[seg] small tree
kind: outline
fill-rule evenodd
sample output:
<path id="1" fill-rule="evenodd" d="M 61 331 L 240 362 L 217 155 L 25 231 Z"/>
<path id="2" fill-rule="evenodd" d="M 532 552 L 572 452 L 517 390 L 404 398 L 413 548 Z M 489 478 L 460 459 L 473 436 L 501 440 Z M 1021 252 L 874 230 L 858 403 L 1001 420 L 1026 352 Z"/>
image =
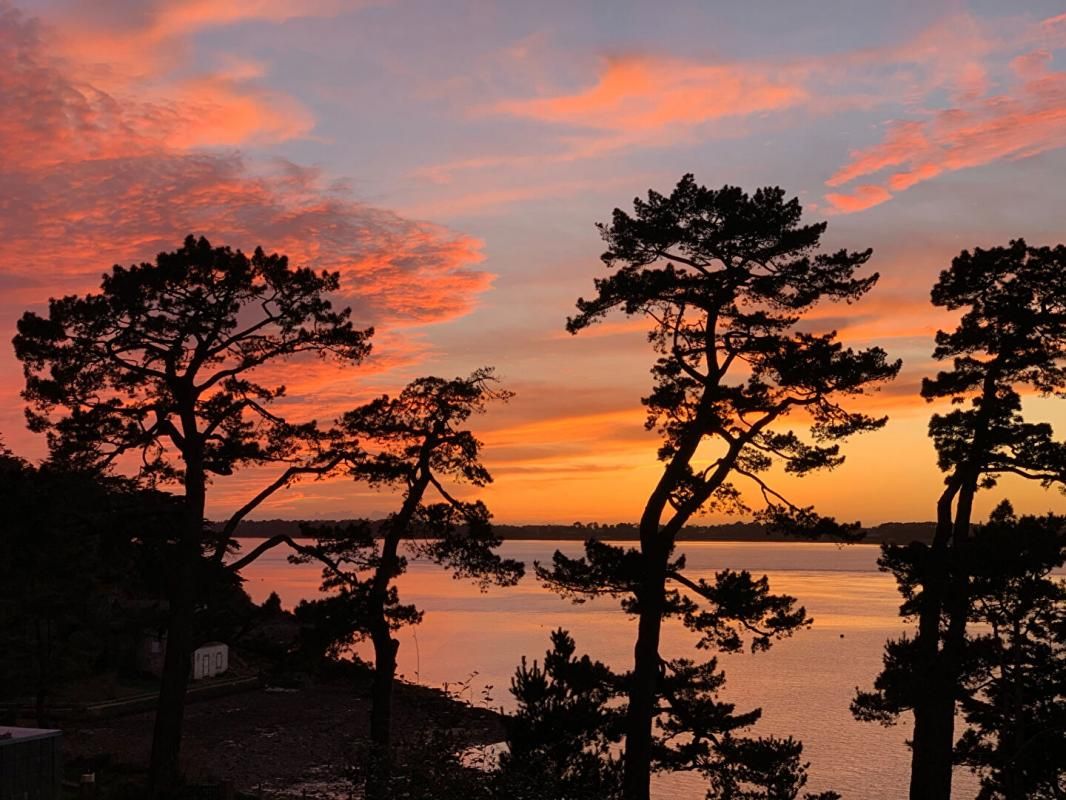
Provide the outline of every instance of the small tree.
<path id="1" fill-rule="evenodd" d="M 576 657 L 576 645 L 569 633 L 559 628 L 551 634 L 552 649 L 546 653 L 543 668 L 535 660 L 531 667 L 524 657 L 512 680 L 511 693 L 517 703 L 517 711 L 506 719 L 507 749 L 501 756 L 495 782 L 496 796 L 527 800 L 553 800 L 558 797 L 573 800 L 612 800 L 621 794 L 622 763 L 613 751 L 621 739 L 625 708 L 614 702 L 624 695 L 624 687 L 618 676 L 605 665 L 586 656 Z"/>
<path id="2" fill-rule="evenodd" d="M 563 630 L 552 633 L 552 648 L 545 656 L 543 668 L 522 662 L 513 679 L 511 691 L 518 703 L 518 710 L 508 721 L 507 752 L 502 755 L 494 783 L 498 796 L 523 800 L 614 800 L 623 796 L 623 763 L 615 754 L 615 746 L 622 740 L 631 675 L 620 675 L 586 656 L 576 657 L 576 642 Z M 807 764 L 801 762 L 802 744 L 790 738 L 752 738 L 745 733 L 760 718 L 761 711 L 737 712 L 735 706 L 716 697 L 725 680 L 714 659 L 704 664 L 678 659 L 663 662 L 663 695 L 670 706 L 661 730 L 655 738 L 653 768 L 659 771 L 686 770 L 699 772 L 708 780 L 708 800 L 796 800 L 805 785 Z M 718 631 L 730 638 L 741 638 L 753 618 L 748 614 L 733 618 L 733 612 L 718 607 Z M 807 800 L 839 800 L 836 792 L 802 795 Z M 751 577 L 733 573 L 732 580 Z"/>
<path id="3" fill-rule="evenodd" d="M 394 580 L 406 571 L 405 545 L 411 553 L 430 559 L 453 572 L 456 578 L 470 578 L 482 585 L 514 585 L 523 574 L 522 562 L 502 558 L 494 551 L 502 541 L 492 530 L 488 508 L 481 502 L 456 499 L 445 486 L 445 480 L 485 487 L 492 478 L 480 460 L 481 443 L 464 425 L 473 414 L 483 412 L 488 401 L 509 399 L 511 393 L 495 389 L 492 370 L 481 368 L 468 377 L 449 380 L 427 376 L 411 383 L 395 397 L 384 396 L 345 414 L 337 426 L 342 435 L 367 447 L 371 452 L 351 466 L 352 475 L 373 485 L 400 489 L 402 499 L 401 508 L 380 523 L 307 530 L 317 538 L 314 546 L 298 545 L 282 535 L 266 541 L 257 549 L 262 551 L 284 541 L 297 548 L 296 561 L 318 560 L 324 564 L 322 590 L 335 593 L 319 602 L 328 613 L 337 638 L 330 647 L 335 652 L 365 637 L 373 643 L 374 655 L 371 713 L 371 742 L 374 749 L 373 763 L 367 777 L 367 796 L 377 798 L 389 797 L 392 701 L 399 643 L 393 633 L 402 626 L 419 623 L 423 614 L 412 605 L 401 604 Z M 438 502 L 426 503 L 429 492 L 437 494 Z"/>
<path id="4" fill-rule="evenodd" d="M 586 559 L 572 562 L 557 556 L 554 570 L 542 570 L 542 577 L 557 586 L 586 591 L 625 592 L 629 609 L 640 616 L 625 730 L 625 798 L 647 800 L 655 749 L 652 724 L 673 709 L 677 717 L 699 699 L 665 677 L 659 645 L 663 617 L 678 614 L 696 630 L 714 629 L 715 617 L 703 617 L 695 607 L 698 598 L 719 604 L 727 591 L 740 592 L 727 606 L 756 594 L 762 602 L 781 603 L 757 639 L 764 645 L 804 623 L 803 613 L 756 590 L 750 576 L 735 586 L 688 581 L 672 556 L 677 533 L 700 510 L 750 511 L 735 480 L 749 480 L 765 502 L 762 518 L 795 531 L 850 535 L 858 526 L 843 526 L 789 501 L 763 477 L 775 463 L 796 474 L 835 467 L 843 461 L 836 440 L 881 427 L 885 421 L 843 408 L 841 402 L 895 376 L 900 363 L 889 363 L 882 349 L 846 350 L 832 333 L 814 334 L 796 329 L 803 313 L 824 298 L 853 302 L 869 290 L 878 276 L 855 277 L 871 252 L 817 252 L 826 223 L 801 225 L 801 205 L 778 188 L 762 189 L 750 196 L 733 186 L 709 191 L 687 174 L 668 197 L 651 191 L 646 201 L 635 199 L 633 216 L 616 208 L 611 223 L 599 227 L 608 248 L 602 259 L 615 273 L 596 281 L 597 297 L 578 300 L 578 314 L 567 322 L 574 334 L 616 309 L 651 320 L 650 341 L 659 357 L 652 369 L 654 389 L 643 401 L 648 411 L 647 426 L 661 433 L 663 471 L 645 506 L 640 522 L 640 550 L 628 553 L 604 546 L 588 547 Z M 677 681 L 696 687 L 710 678 L 700 668 L 678 665 Z M 800 415 L 810 437 L 780 426 L 787 417 Z M 677 706 L 663 694 L 672 683 Z M 685 587 L 689 594 L 667 589 L 667 583 Z"/>
<path id="5" fill-rule="evenodd" d="M 937 333 L 934 359 L 951 361 L 951 368 L 923 381 L 922 394 L 928 401 L 948 397 L 953 404 L 969 406 L 932 416 L 929 427 L 946 483 L 937 505 L 937 527 L 931 547 L 923 553 L 914 573 L 905 570 L 901 585 L 907 598 L 901 613 L 918 617 L 918 635 L 888 644 L 885 669 L 891 673 L 909 672 L 907 699 L 885 689 L 885 682 L 897 680 L 889 675 L 880 678 L 874 693 L 859 693 L 853 709 L 861 717 L 878 718 L 908 709 L 914 712 L 910 798 L 914 800 L 949 800 L 951 789 L 956 701 L 959 696 L 967 625 L 971 612 L 970 577 L 961 566 L 967 563 L 974 497 L 979 489 L 994 487 L 1002 475 L 1013 475 L 1049 485 L 1066 483 L 1066 445 L 1054 440 L 1050 424 L 1029 422 L 1022 416 L 1021 390 L 1063 396 L 1066 391 L 1066 246 L 1035 248 L 1018 239 L 1008 246 L 962 252 L 940 276 L 932 291 L 933 304 L 963 313 L 955 331 Z M 894 569 L 900 551 L 885 547 L 884 567 Z"/>
<path id="6" fill-rule="evenodd" d="M 357 364 L 368 354 L 371 331 L 354 328 L 349 310 L 335 311 L 326 296 L 339 288 L 339 274 L 290 267 L 286 258 L 257 249 L 252 256 L 189 237 L 178 251 L 158 254 L 156 261 L 126 268 L 117 265 L 103 279 L 100 293 L 51 300 L 47 318 L 28 311 L 19 322 L 14 351 L 24 366 L 30 428 L 46 434 L 55 460 L 84 468 L 121 470 L 148 481 L 174 482 L 181 486 L 185 515 L 175 542 L 176 563 L 169 589 L 170 613 L 167 649 L 153 739 L 150 779 L 155 793 L 173 784 L 177 776 L 184 699 L 192 647 L 197 562 L 207 555 L 221 563 L 239 520 L 300 474 L 324 474 L 341 462 L 337 454 L 326 451 L 314 423 L 292 424 L 269 409 L 285 388 L 255 382 L 256 369 L 305 353 Z M 204 513 L 208 482 L 247 465 L 282 464 L 284 473 L 233 515 L 218 536 L 205 530 Z"/>
<path id="7" fill-rule="evenodd" d="M 738 712 L 734 704 L 718 699 L 726 680 L 714 657 L 702 663 L 688 658 L 660 659 L 651 765 L 653 771 L 696 771 L 708 779 L 708 800 L 795 800 L 805 785 L 807 764 L 801 762 L 802 744 L 790 738 L 752 737 L 747 734 L 761 717 L 761 708 Z M 616 674 L 597 664 L 591 667 L 587 658 L 573 659 L 574 643 L 569 637 L 556 632 L 542 672 L 520 667 L 513 690 L 521 705 L 516 729 L 536 743 L 523 745 L 531 754 L 513 760 L 527 765 L 547 755 L 562 764 L 563 773 L 572 775 L 557 797 L 568 798 L 573 787 L 610 786 L 613 778 L 624 792 L 622 764 L 608 755 L 610 745 L 620 740 L 625 732 L 634 674 Z M 725 652 L 760 651 L 812 622 L 790 596 L 770 594 L 767 577 L 756 579 L 746 571 L 722 570 L 712 582 L 691 582 L 683 576 L 684 557 L 669 563 L 670 575 L 699 598 L 669 590 L 663 618 L 679 618 L 687 628 L 700 634 L 698 648 Z M 580 603 L 588 596 L 607 594 L 622 598 L 623 608 L 630 613 L 640 613 L 635 598 L 641 576 L 642 554 L 591 540 L 586 545 L 587 559 L 568 559 L 556 553 L 552 571 L 538 570 L 551 587 Z M 574 705 L 566 726 L 553 724 L 558 697 Z M 835 792 L 803 796 L 809 800 L 834 800 Z M 539 689 L 548 677 L 550 692 Z"/>

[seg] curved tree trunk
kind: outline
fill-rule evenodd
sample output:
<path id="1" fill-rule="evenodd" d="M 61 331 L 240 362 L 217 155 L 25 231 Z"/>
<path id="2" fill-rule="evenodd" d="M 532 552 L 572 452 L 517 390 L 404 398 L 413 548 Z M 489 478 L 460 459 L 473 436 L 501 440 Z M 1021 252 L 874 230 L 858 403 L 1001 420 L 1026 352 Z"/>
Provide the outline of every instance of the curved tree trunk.
<path id="1" fill-rule="evenodd" d="M 623 793 L 624 800 L 648 800 L 650 792 L 653 728 L 661 667 L 659 649 L 665 593 L 666 567 L 665 549 L 657 541 L 647 548 L 643 544 L 645 537 L 642 530 L 642 548 L 647 564 L 638 595 L 639 613 L 638 634 L 634 650 L 634 669 L 632 674 L 626 715 Z"/>
<path id="2" fill-rule="evenodd" d="M 399 642 L 392 637 L 385 611 L 388 588 L 396 569 L 399 543 L 404 526 L 398 518 L 384 535 L 381 560 L 378 565 L 370 600 L 370 628 L 375 660 L 371 694 L 370 752 L 364 793 L 368 800 L 384 800 L 388 799 L 391 773 L 391 724 L 393 687 Z"/>
<path id="3" fill-rule="evenodd" d="M 371 728 L 370 735 L 372 749 L 365 787 L 366 800 L 387 800 L 390 796 L 390 783 L 392 760 L 391 735 L 392 700 L 399 642 L 392 637 L 385 610 L 390 583 L 397 571 L 399 545 L 409 528 L 415 512 L 421 502 L 429 483 L 429 467 L 424 461 L 429 455 L 424 455 L 421 474 L 411 485 L 402 507 L 383 533 L 382 552 L 371 591 L 369 612 L 371 636 L 375 654 L 374 674 L 371 698 Z"/>
<path id="4" fill-rule="evenodd" d="M 987 454 L 989 421 L 997 393 L 998 366 L 993 366 L 984 376 L 978 413 L 974 422 L 973 435 L 966 460 L 957 464 L 938 503 L 936 532 L 931 553 L 932 563 L 923 588 L 918 637 L 919 662 L 918 695 L 915 700 L 910 800 L 950 800 L 953 762 L 955 709 L 969 610 L 969 577 L 965 570 L 965 552 L 969 544 L 973 502 Z M 947 617 L 947 629 L 941 634 L 941 619 Z"/>
<path id="5" fill-rule="evenodd" d="M 679 510 L 661 530 L 660 524 L 671 495 L 702 440 L 702 423 L 709 406 L 709 391 L 701 399 L 696 422 L 663 472 L 645 507 L 640 523 L 640 546 L 644 567 L 637 596 L 638 612 L 638 634 L 634 649 L 634 663 L 625 722 L 625 745 L 623 757 L 623 800 L 649 800 L 653 743 L 653 732 L 662 666 L 659 648 L 664 610 L 668 560 L 676 534 L 698 505 L 688 510 Z M 715 473 L 719 485 L 730 468 L 723 464 Z M 730 466 L 735 459 L 736 446 L 730 448 Z"/>

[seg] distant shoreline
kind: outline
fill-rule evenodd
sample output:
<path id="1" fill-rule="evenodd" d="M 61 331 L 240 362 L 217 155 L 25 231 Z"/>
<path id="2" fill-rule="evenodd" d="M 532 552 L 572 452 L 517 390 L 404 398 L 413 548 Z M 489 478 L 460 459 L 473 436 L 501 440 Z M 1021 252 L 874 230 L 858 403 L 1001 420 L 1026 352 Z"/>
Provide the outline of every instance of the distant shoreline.
<path id="1" fill-rule="evenodd" d="M 638 531 L 635 525 L 622 523 L 602 525 L 591 523 L 574 525 L 549 524 L 531 525 L 498 524 L 493 528 L 504 541 L 583 541 L 593 538 L 609 541 L 638 541 Z M 809 538 L 767 532 L 764 527 L 756 523 L 727 523 L 707 526 L 688 526 L 679 533 L 678 541 L 701 542 L 811 542 Z M 235 534 L 237 539 L 265 539 L 279 535 L 287 535 L 295 539 L 308 538 L 301 532 L 301 525 L 325 526 L 344 525 L 354 520 L 276 520 L 242 521 Z M 935 528 L 935 522 L 890 522 L 864 529 L 864 537 L 861 543 L 869 544 L 921 542 L 931 541 Z"/>

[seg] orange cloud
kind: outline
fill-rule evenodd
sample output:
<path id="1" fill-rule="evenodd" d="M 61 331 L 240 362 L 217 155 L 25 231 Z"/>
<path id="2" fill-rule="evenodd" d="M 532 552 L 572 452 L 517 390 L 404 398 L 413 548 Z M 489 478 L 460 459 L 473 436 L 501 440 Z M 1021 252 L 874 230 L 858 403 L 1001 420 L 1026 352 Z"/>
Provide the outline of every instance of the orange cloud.
<path id="1" fill-rule="evenodd" d="M 360 5 L 350 0 L 306 0 L 298 4 L 282 0 L 138 0 L 60 0 L 55 17 L 48 20 L 55 30 L 58 49 L 65 55 L 88 65 L 96 65 L 96 76 L 108 75 L 115 79 L 156 76 L 181 62 L 187 53 L 186 38 L 204 30 L 253 21 L 280 23 L 299 18 L 332 15 Z"/>
<path id="2" fill-rule="evenodd" d="M 922 124 L 918 122 L 906 122 L 895 125 L 886 136 L 885 141 L 875 148 L 853 153 L 851 162 L 839 170 L 825 182 L 829 186 L 836 187 L 860 177 L 888 167 L 898 166 L 907 162 L 914 151 L 929 146 Z"/>
<path id="3" fill-rule="evenodd" d="M 893 195 L 941 174 L 986 165 L 999 161 L 1023 158 L 1066 146 L 1066 71 L 1051 71 L 1052 52 L 1036 48 L 1010 59 L 1006 90 L 993 96 L 970 91 L 953 107 L 922 112 L 924 119 L 891 122 L 881 143 L 852 153 L 850 161 L 825 182 L 834 188 L 890 170 L 878 183 L 867 183 L 847 193 L 829 193 L 826 198 L 838 212 L 847 213 L 863 210 L 890 199 Z M 1043 23 L 1040 30 L 1057 30 L 1059 24 L 1053 19 Z M 1066 40 L 1053 42 L 1057 46 L 1066 45 Z"/>
<path id="4" fill-rule="evenodd" d="M 849 194 L 835 193 L 827 193 L 826 199 L 834 210 L 843 213 L 850 213 L 864 210 L 884 202 L 891 198 L 891 193 L 887 190 L 880 186 L 870 184 L 859 186 Z"/>
<path id="5" fill-rule="evenodd" d="M 41 24 L 0 3 L 0 47 L 6 68 L 0 72 L 0 98 L 6 113 L 0 118 L 0 140 L 4 141 L 6 160 L 23 168 L 121 157 L 125 158 L 209 146 L 227 146 L 273 142 L 305 135 L 314 127 L 314 120 L 296 101 L 253 83 L 248 65 L 230 64 L 227 72 L 205 74 L 130 95 L 136 86 L 86 80 L 83 76 L 84 68 L 54 54 L 54 41 L 45 41 Z"/>
<path id="6" fill-rule="evenodd" d="M 279 23 L 292 18 L 337 13 L 343 4 L 329 0 L 311 0 L 297 8 L 293 4 L 263 0 L 233 0 L 223 3 L 191 0 L 69 0 L 54 7 L 44 25 L 34 20 L 22 22 L 35 39 L 48 32 L 48 54 L 36 66 L 79 80 L 70 80 L 70 89 L 83 97 L 68 97 L 72 104 L 83 103 L 82 113 L 120 113 L 128 134 L 142 144 L 147 141 L 179 148 L 271 143 L 308 135 L 314 126 L 314 118 L 297 100 L 266 87 L 264 66 L 227 54 L 210 64 L 193 59 L 189 37 L 201 30 L 255 20 Z M 19 12 L 0 1 L 0 16 L 19 18 Z M 16 71 L 25 65 L 13 64 Z"/>
<path id="7" fill-rule="evenodd" d="M 0 72 L 0 148 L 6 154 L 0 170 L 0 246 L 8 274 L 78 280 L 84 287 L 109 265 L 152 257 L 158 250 L 173 247 L 190 231 L 248 249 L 257 245 L 288 252 L 297 262 L 342 271 L 346 293 L 368 321 L 418 323 L 453 317 L 469 310 L 473 297 L 488 287 L 491 277 L 473 267 L 481 259 L 479 242 L 429 223 L 417 222 L 356 202 L 342 190 L 325 185 L 318 172 L 281 161 L 262 167 L 233 152 L 223 154 L 187 149 L 200 142 L 194 137 L 175 144 L 179 130 L 196 130 L 204 120 L 199 108 L 175 104 L 164 108 L 136 102 L 127 103 L 71 78 L 52 64 L 35 25 L 15 12 L 0 14 L 0 60 L 13 67 Z M 252 111 L 234 123 L 242 140 L 268 124 Z"/>
<path id="8" fill-rule="evenodd" d="M 607 60 L 595 86 L 575 94 L 501 103 L 497 110 L 544 121 L 615 130 L 658 131 L 672 125 L 694 125 L 718 118 L 776 110 L 801 102 L 807 95 L 802 87 L 740 65 L 704 65 L 690 62 L 644 57 L 621 57 Z"/>
<path id="9" fill-rule="evenodd" d="M 169 116 L 172 123 L 163 131 L 167 146 L 184 149 L 208 146 L 230 146 L 276 142 L 306 136 L 314 127 L 314 120 L 310 113 L 291 98 L 225 75 L 204 75 L 181 83 L 176 89 Z"/>
<path id="10" fill-rule="evenodd" d="M 447 183 L 455 172 L 562 162 L 599 157 L 631 146 L 655 146 L 708 133 L 712 122 L 718 135 L 735 132 L 744 120 L 792 109 L 823 114 L 847 109 L 872 109 L 888 103 L 913 104 L 913 100 L 943 89 L 959 100 L 980 96 L 991 82 L 982 57 L 1002 44 L 970 15 L 958 14 L 940 20 L 907 41 L 885 47 L 865 48 L 791 60 L 757 59 L 709 63 L 643 53 L 603 59 L 596 73 L 580 91 L 549 91 L 538 97 L 510 98 L 478 109 L 579 129 L 557 137 L 562 149 L 539 154 L 487 156 L 481 153 L 419 170 L 422 177 L 437 183 Z M 511 60 L 519 65 L 523 76 L 528 72 L 529 48 L 523 46 Z M 538 72 L 531 80 L 542 83 L 544 77 Z"/>
<path id="11" fill-rule="evenodd" d="M 111 264 L 150 260 L 159 251 L 176 247 L 189 232 L 246 250 L 260 244 L 269 250 L 287 252 L 295 263 L 342 272 L 342 303 L 351 304 L 357 321 L 379 327 L 377 356 L 363 373 L 412 364 L 425 349 L 406 328 L 465 315 L 493 278 L 476 267 L 482 258 L 480 240 L 355 201 L 342 187 L 328 183 L 319 172 L 279 160 L 263 164 L 236 152 L 203 151 L 198 144 L 254 140 L 263 131 L 272 136 L 272 120 L 259 117 L 253 104 L 223 127 L 220 121 L 243 101 L 228 95 L 225 84 L 206 83 L 195 94 L 198 105 L 178 99 L 164 104 L 119 97 L 74 76 L 67 62 L 54 59 L 38 24 L 13 10 L 0 7 L 0 107 L 0 153 L 0 251 L 3 323 L 9 327 L 22 309 L 51 295 L 92 290 Z M 18 425 L 17 368 L 8 355 L 0 363 L 4 407 L 13 410 L 0 418 L 10 437 Z M 339 382 L 350 400 L 354 386 L 330 371 L 301 365 L 301 392 L 312 398 Z M 202 112 L 207 105 L 217 109 L 218 116 Z"/>
<path id="12" fill-rule="evenodd" d="M 707 63 L 641 54 L 606 59 L 579 90 L 549 90 L 538 97 L 510 98 L 480 108 L 568 128 L 555 137 L 556 148 L 537 153 L 488 155 L 481 153 L 420 169 L 420 176 L 437 184 L 447 184 L 457 172 L 541 169 L 546 165 L 601 157 L 629 147 L 654 146 L 704 135 L 711 131 L 720 135 L 748 119 L 790 109 L 822 113 L 851 109 L 901 108 L 908 116 L 889 124 L 882 142 L 852 152 L 849 161 L 828 178 L 827 205 L 841 214 L 865 210 L 942 173 L 1043 152 L 1063 144 L 1064 73 L 1048 71 L 1049 52 L 1066 46 L 1066 16 L 1032 24 L 1019 17 L 997 21 L 995 27 L 967 13 L 948 15 L 901 43 L 783 61 L 770 59 Z M 519 60 L 525 65 L 529 56 L 524 50 Z"/>

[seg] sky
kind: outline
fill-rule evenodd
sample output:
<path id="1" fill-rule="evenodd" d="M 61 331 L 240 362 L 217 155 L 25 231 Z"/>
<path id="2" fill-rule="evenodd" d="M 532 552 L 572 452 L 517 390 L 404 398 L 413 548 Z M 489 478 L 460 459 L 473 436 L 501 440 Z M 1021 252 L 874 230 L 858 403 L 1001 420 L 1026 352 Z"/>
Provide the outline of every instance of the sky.
<path id="1" fill-rule="evenodd" d="M 652 355 L 641 323 L 618 316 L 575 337 L 564 332 L 565 319 L 604 271 L 596 224 L 650 189 L 666 192 L 688 171 L 705 185 L 779 186 L 801 199 L 808 220 L 828 220 L 827 247 L 873 248 L 879 285 L 856 306 L 819 306 L 815 314 L 852 346 L 880 345 L 905 362 L 900 377 L 865 406 L 891 416 L 885 429 L 847 444 L 848 462 L 830 474 L 778 480 L 795 502 L 862 523 L 931 519 L 942 482 L 925 430 L 932 407 L 917 396 L 920 379 L 937 368 L 930 358 L 934 332 L 952 321 L 927 301 L 936 276 L 962 248 L 995 246 L 1021 236 L 1034 245 L 1062 242 L 1066 152 L 1066 3 L 819 0 L 804 2 L 378 2 L 247 0 L 0 0 L 0 338 L 8 342 L 24 310 L 44 311 L 49 297 L 91 291 L 111 265 L 148 261 L 192 233 L 248 251 L 257 246 L 288 254 L 295 263 L 342 272 L 341 302 L 378 329 L 371 361 L 355 370 L 303 363 L 286 371 L 288 416 L 322 421 L 420 375 L 458 376 L 491 364 L 516 397 L 474 421 L 496 482 L 483 495 L 500 522 L 633 521 L 657 476 L 656 438 L 642 429 Z M 259 517 L 333 518 L 388 513 L 396 500 L 342 478 L 297 484 L 260 508 Z M 44 445 L 23 423 L 20 368 L 7 345 L 0 349 L 0 433 L 8 446 L 27 457 L 41 457 Z M 979 516 L 1005 496 L 1023 511 L 1066 510 L 1062 494 L 1008 479 L 978 502 Z M 256 493 L 272 473 L 251 469 L 212 486 L 209 513 L 218 517 Z M 1026 397 L 1027 414 L 1066 426 L 1062 401 Z"/>

